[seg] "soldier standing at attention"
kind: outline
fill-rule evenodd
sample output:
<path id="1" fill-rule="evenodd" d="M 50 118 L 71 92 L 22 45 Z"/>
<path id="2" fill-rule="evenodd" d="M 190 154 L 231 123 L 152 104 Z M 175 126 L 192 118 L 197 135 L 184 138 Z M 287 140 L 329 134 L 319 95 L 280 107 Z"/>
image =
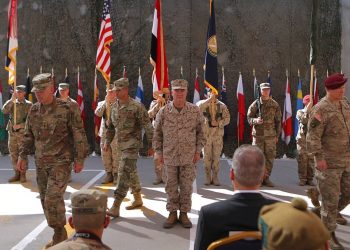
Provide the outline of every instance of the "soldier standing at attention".
<path id="1" fill-rule="evenodd" d="M 344 249 L 337 239 L 335 234 L 337 217 L 338 212 L 342 211 L 350 202 L 350 105 L 344 96 L 345 90 L 345 84 L 347 81 L 343 74 L 336 73 L 330 76 L 324 81 L 326 92 L 326 96 L 313 107 L 308 124 L 307 143 L 307 150 L 314 155 L 316 169 L 315 174 L 317 182 L 317 186 L 320 193 L 322 202 L 321 207 L 321 219 L 331 234 L 330 249 Z"/>
<path id="2" fill-rule="evenodd" d="M 206 140 L 203 152 L 204 152 L 204 164 L 205 168 L 206 180 L 205 185 L 209 185 L 212 184 L 216 186 L 221 185 L 218 179 L 220 156 L 222 151 L 223 145 L 224 126 L 228 125 L 230 121 L 230 115 L 226 105 L 222 102 L 218 100 L 216 95 L 211 91 L 208 99 L 199 101 L 196 105 L 199 106 L 200 110 L 203 114 L 205 119 L 203 129 Z"/>
<path id="3" fill-rule="evenodd" d="M 26 176 L 27 164 L 25 167 L 24 171 L 20 173 L 20 172 L 16 170 L 16 166 L 18 159 L 20 146 L 23 140 L 25 123 L 28 113 L 33 103 L 25 99 L 26 86 L 22 85 L 17 85 L 16 89 L 12 95 L 11 99 L 4 104 L 1 111 L 5 114 L 10 114 L 10 118 L 6 128 L 8 132 L 8 148 L 10 153 L 12 165 L 15 172 L 14 176 L 13 176 L 8 180 L 10 183 L 18 181 L 22 183 L 26 182 Z M 14 121 L 14 102 L 16 102 L 16 121 Z"/>
<path id="4" fill-rule="evenodd" d="M 67 83 L 59 83 L 59 87 L 58 88 L 60 96 L 59 98 L 65 102 L 74 103 L 79 108 L 78 104 L 74 99 L 70 98 L 69 94 L 70 92 L 69 88 L 69 84 Z"/>
<path id="5" fill-rule="evenodd" d="M 35 76 L 32 81 L 33 87 L 31 91 L 35 93 L 38 102 L 33 105 L 29 112 L 26 122 L 23 143 L 20 148 L 19 158 L 17 164 L 17 170 L 22 172 L 25 171 L 27 162 L 26 158 L 32 148 L 35 147 L 35 160 L 37 177 L 36 178 L 42 206 L 49 226 L 54 229 L 54 234 L 51 242 L 46 245 L 47 248 L 67 239 L 67 233 L 64 227 L 66 223 L 64 198 L 63 197 L 67 186 L 68 180 L 71 170 L 71 163 L 74 162 L 74 172 L 79 173 L 83 168 L 84 160 L 87 156 L 88 148 L 87 140 L 80 113 L 77 109 L 57 98 L 53 95 L 54 89 L 54 82 L 50 73 L 44 73 Z"/>
<path id="6" fill-rule="evenodd" d="M 180 210 L 179 220 L 183 227 L 188 228 L 192 228 L 192 223 L 188 218 L 187 214 L 191 209 L 192 184 L 196 176 L 196 164 L 200 158 L 200 154 L 205 142 L 203 131 L 204 118 L 197 106 L 186 101 L 188 82 L 183 79 L 176 79 L 171 82 L 173 101 L 165 105 L 158 113 L 156 117 L 153 140 L 153 144 L 156 154 L 156 158 L 160 163 L 165 165 L 167 173 L 167 180 L 165 190 L 168 196 L 166 208 L 169 212 L 169 216 L 162 226 L 165 228 L 170 228 L 174 226 L 178 219 L 177 211 Z"/>
<path id="7" fill-rule="evenodd" d="M 260 86 L 261 97 L 253 102 L 250 106 L 247 113 L 247 118 L 250 125 L 253 126 L 252 132 L 253 140 L 252 145 L 258 146 L 264 153 L 266 161 L 266 175 L 263 181 L 262 185 L 270 187 L 274 187 L 274 185 L 269 178 L 271 174 L 274 160 L 276 156 L 276 146 L 281 130 L 281 110 L 278 104 L 270 95 L 270 83 L 261 83 Z"/>
<path id="8" fill-rule="evenodd" d="M 105 184 L 112 183 L 116 184 L 117 182 L 119 161 L 120 155 L 120 150 L 117 145 L 117 137 L 114 138 L 111 143 L 107 148 L 107 150 L 103 150 L 103 147 L 106 137 L 107 128 L 110 121 L 111 120 L 107 120 L 107 110 L 106 108 L 108 104 L 110 108 L 116 101 L 116 92 L 117 91 L 113 90 L 114 86 L 113 84 L 109 84 L 109 89 L 107 89 L 107 93 L 104 101 L 100 101 L 95 111 L 95 115 L 102 117 L 102 119 L 99 134 L 101 138 L 100 145 L 101 149 L 101 153 L 103 164 L 105 168 L 106 174 L 104 180 L 100 183 Z"/>
<path id="9" fill-rule="evenodd" d="M 309 118 L 310 111 L 313 103 L 310 103 L 310 95 L 306 95 L 303 99 L 304 108 L 297 111 L 296 117 L 299 123 L 299 128 L 298 133 L 296 138 L 298 155 L 297 158 L 298 163 L 299 185 L 303 186 L 307 185 L 314 186 L 313 179 L 314 175 L 313 158 L 312 154 L 308 153 L 306 147 L 306 143 L 307 125 Z"/>
<path id="10" fill-rule="evenodd" d="M 121 153 L 119 164 L 117 185 L 114 194 L 115 199 L 112 207 L 108 210 L 107 215 L 114 217 L 119 217 L 120 206 L 130 187 L 134 199 L 130 205 L 125 208 L 128 210 L 140 207 L 143 205 L 141 195 L 141 188 L 139 178 L 137 171 L 137 162 L 138 154 L 142 141 L 142 129 L 144 129 L 149 143 L 148 148 L 148 152 L 151 156 L 153 154 L 153 150 L 151 146 L 151 139 L 153 135 L 153 129 L 146 109 L 143 104 L 139 103 L 130 97 L 129 96 L 129 82 L 127 78 L 120 78 L 114 82 L 114 89 L 116 92 L 117 100 L 112 107 L 111 112 L 111 122 L 108 127 L 106 138 L 103 150 L 107 150 L 114 137 L 116 137 Z"/>
<path id="11" fill-rule="evenodd" d="M 166 178 L 165 167 L 162 166 L 156 158 L 154 158 L 154 165 L 156 177 L 155 182 L 154 180 L 153 185 L 157 185 L 166 182 Z M 154 126 L 156 116 L 159 110 L 161 109 L 162 105 L 162 99 L 156 99 L 158 100 L 153 100 L 150 105 L 150 108 L 148 112 L 150 119 L 152 119 L 153 120 L 152 125 Z M 165 94 L 164 95 L 164 103 L 163 105 L 167 104 L 169 101 L 169 93 Z"/>

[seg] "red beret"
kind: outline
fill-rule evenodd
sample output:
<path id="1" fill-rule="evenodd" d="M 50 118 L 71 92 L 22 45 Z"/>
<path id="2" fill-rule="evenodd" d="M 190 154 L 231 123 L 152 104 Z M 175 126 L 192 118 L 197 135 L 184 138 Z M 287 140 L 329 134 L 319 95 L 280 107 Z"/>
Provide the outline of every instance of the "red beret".
<path id="1" fill-rule="evenodd" d="M 310 101 L 310 95 L 305 95 L 303 99 L 303 104 L 305 105 L 309 103 Z"/>
<path id="2" fill-rule="evenodd" d="M 335 73 L 326 78 L 324 82 L 326 88 L 329 89 L 335 89 L 339 88 L 346 83 L 347 79 L 348 78 L 344 77 L 344 74 L 336 73 Z"/>

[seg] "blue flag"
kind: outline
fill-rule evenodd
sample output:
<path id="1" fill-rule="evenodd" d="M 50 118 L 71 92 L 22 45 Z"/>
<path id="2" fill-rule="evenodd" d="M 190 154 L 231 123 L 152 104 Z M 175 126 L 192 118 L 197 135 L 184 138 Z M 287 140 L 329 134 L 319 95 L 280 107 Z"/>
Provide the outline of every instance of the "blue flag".
<path id="1" fill-rule="evenodd" d="M 296 108 L 296 112 L 301 109 L 303 108 L 303 103 L 302 86 L 302 82 L 299 76 L 298 84 L 297 95 Z M 299 123 L 296 117 L 295 116 L 294 127 L 294 135 L 295 139 L 298 133 L 299 127 Z"/>
<path id="2" fill-rule="evenodd" d="M 135 100 L 140 103 L 143 103 L 144 105 L 144 100 L 143 85 L 141 75 L 139 75 L 137 88 L 136 93 Z"/>
<path id="3" fill-rule="evenodd" d="M 227 97 L 226 82 L 224 72 L 223 70 L 222 77 L 221 93 L 221 101 L 225 104 L 227 104 Z"/>

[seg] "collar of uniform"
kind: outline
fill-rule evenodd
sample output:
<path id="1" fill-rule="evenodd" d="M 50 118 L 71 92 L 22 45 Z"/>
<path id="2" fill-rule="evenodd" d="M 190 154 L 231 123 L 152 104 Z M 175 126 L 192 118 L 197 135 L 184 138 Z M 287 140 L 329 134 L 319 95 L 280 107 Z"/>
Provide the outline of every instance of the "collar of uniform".
<path id="1" fill-rule="evenodd" d="M 26 102 L 24 99 L 22 102 L 17 99 L 16 98 L 16 103 L 22 104 Z"/>
<path id="2" fill-rule="evenodd" d="M 182 113 L 186 110 L 188 106 L 187 103 L 186 101 L 185 104 L 181 111 L 179 112 L 178 111 L 174 105 L 173 101 L 171 101 L 170 106 L 170 112 Z"/>
<path id="3" fill-rule="evenodd" d="M 40 103 L 40 108 L 44 108 L 45 111 L 48 111 L 53 110 L 56 105 L 57 101 L 57 98 L 54 96 L 52 103 L 51 103 L 47 105 L 42 105 L 44 104 Z"/>
<path id="4" fill-rule="evenodd" d="M 128 98 L 127 102 L 123 103 L 119 103 L 121 102 L 117 99 L 118 106 L 120 109 L 124 107 L 128 106 L 129 102 L 130 103 L 131 98 L 129 95 Z"/>

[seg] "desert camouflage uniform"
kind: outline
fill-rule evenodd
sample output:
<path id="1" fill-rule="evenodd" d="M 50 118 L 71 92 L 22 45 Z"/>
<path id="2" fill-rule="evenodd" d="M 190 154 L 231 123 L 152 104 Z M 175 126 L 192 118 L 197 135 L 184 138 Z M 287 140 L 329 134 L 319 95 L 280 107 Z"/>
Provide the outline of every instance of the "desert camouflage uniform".
<path id="1" fill-rule="evenodd" d="M 307 125 L 309 118 L 309 113 L 306 108 L 302 109 L 301 109 L 297 111 L 297 113 L 296 117 L 299 123 L 299 128 L 298 133 L 296 138 L 298 155 L 297 159 L 298 163 L 298 172 L 300 181 L 304 181 L 305 183 L 308 181 L 312 181 L 314 176 L 314 168 L 313 163 L 314 163 L 312 154 L 311 154 L 307 152 L 306 143 Z"/>
<path id="2" fill-rule="evenodd" d="M 195 153 L 200 153 L 205 143 L 205 138 L 203 132 L 203 127 L 204 119 L 198 107 L 188 102 L 187 102 L 180 112 L 174 107 L 173 102 L 170 102 L 159 111 L 156 117 L 153 141 L 153 147 L 158 155 L 162 155 L 164 159 L 164 164 L 167 170 L 167 180 L 165 189 L 168 196 L 166 208 L 170 213 L 178 210 L 188 213 L 191 209 L 192 184 L 196 176 L 196 167 L 193 162 Z"/>
<path id="3" fill-rule="evenodd" d="M 29 112 L 26 123 L 25 130 L 25 135 L 20 150 L 19 158 L 24 159 L 30 153 L 30 149 L 35 147 L 35 161 L 37 173 L 37 181 L 41 202 L 48 225 L 53 228 L 61 228 L 66 224 L 65 207 L 63 196 L 65 192 L 71 169 L 71 162 L 74 161 L 83 164 L 88 152 L 88 147 L 86 135 L 84 130 L 79 111 L 61 100 L 54 97 L 53 103 L 46 105 L 39 103 L 35 103 Z"/>
<path id="4" fill-rule="evenodd" d="M 113 104 L 111 111 L 111 124 L 108 126 L 105 143 L 109 146 L 114 137 L 116 137 L 121 153 L 119 165 L 116 190 L 114 191 L 115 201 L 122 201 L 131 187 L 132 194 L 140 193 L 141 189 L 136 163 L 137 163 L 138 154 L 142 141 L 142 129 L 144 129 L 149 142 L 153 135 L 153 130 L 147 111 L 144 106 L 133 99 L 129 97 L 127 104 L 120 104 L 118 100 Z"/>
<path id="5" fill-rule="evenodd" d="M 224 103 L 216 99 L 215 105 L 216 109 L 216 116 L 215 118 L 218 123 L 218 127 L 213 127 L 211 124 L 211 117 L 209 109 L 211 99 L 207 99 L 200 101 L 195 105 L 199 106 L 200 110 L 203 114 L 205 119 L 204 122 L 203 130 L 206 141 L 203 152 L 204 152 L 204 163 L 207 180 L 215 184 L 219 184 L 218 180 L 219 166 L 220 156 L 222 151 L 223 145 L 224 126 L 228 125 L 230 121 L 230 115 L 229 111 Z"/>
<path id="6" fill-rule="evenodd" d="M 247 113 L 247 118 L 250 125 L 253 126 L 252 132 L 253 140 L 252 145 L 258 146 L 264 153 L 266 160 L 266 179 L 270 176 L 273 167 L 273 163 L 276 156 L 276 140 L 279 136 L 281 131 L 281 111 L 279 106 L 277 102 L 271 98 L 265 101 L 260 98 L 261 106 L 261 117 L 263 120 L 263 124 L 257 124 L 256 118 L 258 118 L 259 114 L 257 103 L 256 99 L 250 106 Z"/>
<path id="7" fill-rule="evenodd" d="M 68 250 L 66 249 L 73 250 L 88 250 L 86 249 L 93 250 L 111 250 L 111 248 L 104 244 L 103 243 L 99 237 L 94 235 L 90 233 L 76 233 L 73 237 L 61 243 L 50 248 L 50 250 Z"/>
<path id="8" fill-rule="evenodd" d="M 329 231 L 333 232 L 336 228 L 336 223 L 337 213 L 344 209 L 350 202 L 350 105 L 348 101 L 344 99 L 339 102 L 339 107 L 335 105 L 326 97 L 314 106 L 311 112 L 308 124 L 307 143 L 307 150 L 314 155 L 315 163 L 321 160 L 325 160 L 328 166 L 326 170 L 322 171 L 316 170 L 315 174 L 322 201 L 321 210 L 321 218 Z"/>

